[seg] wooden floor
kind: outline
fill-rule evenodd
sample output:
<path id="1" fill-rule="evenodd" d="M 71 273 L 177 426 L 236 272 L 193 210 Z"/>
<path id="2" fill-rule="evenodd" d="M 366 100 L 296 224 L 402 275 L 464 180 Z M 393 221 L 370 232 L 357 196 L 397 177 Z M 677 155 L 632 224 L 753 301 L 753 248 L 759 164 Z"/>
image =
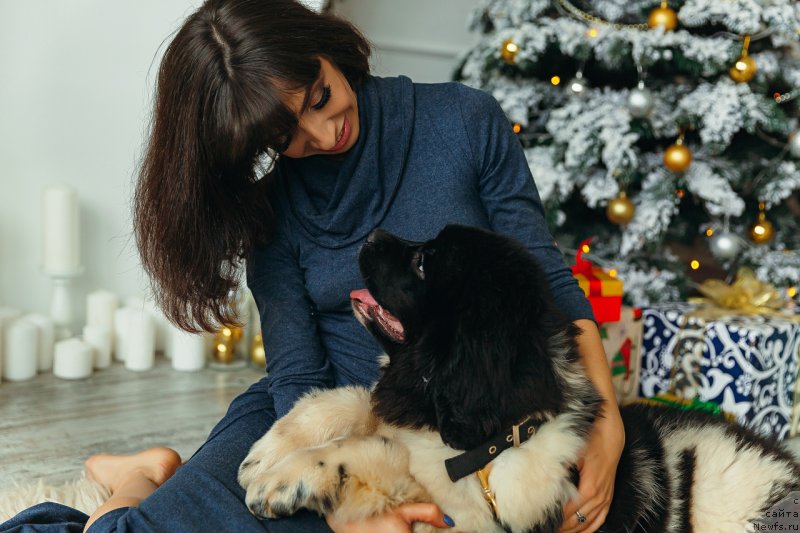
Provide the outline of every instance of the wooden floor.
<path id="1" fill-rule="evenodd" d="M 127 453 L 163 444 L 175 449 L 186 459 L 204 442 L 208 433 L 225 412 L 231 399 L 263 376 L 263 371 L 250 368 L 234 371 L 216 371 L 208 369 L 197 372 L 179 372 L 172 369 L 169 361 L 157 357 L 156 368 L 145 372 L 131 372 L 118 363 L 108 369 L 95 372 L 90 379 L 79 381 L 67 381 L 56 378 L 51 374 L 41 374 L 31 381 L 13 383 L 6 381 L 0 383 L 0 479 L 5 484 L 9 481 L 27 482 L 42 478 L 46 483 L 57 484 L 76 479 L 81 473 L 84 459 L 94 453 Z"/>

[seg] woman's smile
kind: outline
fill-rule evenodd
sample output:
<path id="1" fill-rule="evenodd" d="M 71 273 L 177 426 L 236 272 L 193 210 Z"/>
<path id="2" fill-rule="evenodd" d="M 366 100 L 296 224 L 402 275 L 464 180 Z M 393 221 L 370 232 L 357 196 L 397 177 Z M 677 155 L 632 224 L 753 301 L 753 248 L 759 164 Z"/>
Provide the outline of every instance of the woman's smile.
<path id="1" fill-rule="evenodd" d="M 342 126 L 334 147 L 328 151 L 334 153 L 343 149 L 348 143 L 350 138 L 351 132 L 351 127 L 346 115 L 343 120 Z"/>

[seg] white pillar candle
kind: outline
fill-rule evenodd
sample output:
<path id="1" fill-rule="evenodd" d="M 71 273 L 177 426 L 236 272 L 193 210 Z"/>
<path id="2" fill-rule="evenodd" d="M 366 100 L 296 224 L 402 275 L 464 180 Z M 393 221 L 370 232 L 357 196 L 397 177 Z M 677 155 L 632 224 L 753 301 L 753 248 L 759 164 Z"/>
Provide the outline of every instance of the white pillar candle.
<path id="1" fill-rule="evenodd" d="M 81 270 L 80 251 L 80 238 L 79 205 L 77 192 L 71 187 L 64 185 L 52 185 L 45 188 L 42 198 L 42 225 L 43 229 L 42 266 L 44 271 L 49 274 L 73 274 Z"/>
<path id="2" fill-rule="evenodd" d="M 53 374 L 62 379 L 83 379 L 88 377 L 92 374 L 93 358 L 92 347 L 76 338 L 56 342 L 54 350 L 54 357 Z"/>
<path id="3" fill-rule="evenodd" d="M 170 357 L 167 348 L 169 332 L 171 325 L 161 310 L 152 300 L 146 300 L 140 297 L 133 297 L 125 300 L 125 307 L 138 311 L 146 311 L 150 313 L 154 320 L 155 332 L 155 348 L 156 352 L 163 352 L 168 359 Z"/>
<path id="4" fill-rule="evenodd" d="M 36 325 L 23 319 L 18 319 L 5 328 L 5 333 L 3 355 L 3 378 L 12 381 L 22 381 L 31 379 L 36 376 L 39 331 Z"/>
<path id="5" fill-rule="evenodd" d="M 2 367 L 4 347 L 4 330 L 10 323 L 18 318 L 21 314 L 20 310 L 8 307 L 0 307 L 0 382 L 2 379 Z"/>
<path id="6" fill-rule="evenodd" d="M 114 324 L 114 314 L 119 306 L 119 300 L 116 294 L 106 290 L 98 290 L 87 294 L 86 307 L 87 313 L 86 324 L 94 326 L 103 326 L 110 332 L 113 338 Z"/>
<path id="7" fill-rule="evenodd" d="M 28 314 L 23 317 L 26 321 L 30 322 L 36 325 L 38 329 L 38 341 L 37 368 L 39 372 L 46 372 L 51 370 L 53 365 L 53 354 L 55 339 L 55 327 L 54 320 L 49 316 L 37 313 L 35 314 Z"/>
<path id="8" fill-rule="evenodd" d="M 125 367 L 130 370 L 139 371 L 149 370 L 153 367 L 155 351 L 155 323 L 151 314 L 146 310 L 140 311 L 132 309 L 127 319 L 127 328 L 124 338 L 124 345 L 123 349 L 125 360 Z"/>
<path id="9" fill-rule="evenodd" d="M 113 347 L 114 359 L 121 362 L 125 362 L 125 339 L 127 335 L 129 318 L 135 311 L 126 307 L 115 309 L 114 316 L 114 324 L 113 328 L 114 334 L 112 339 Z"/>
<path id="10" fill-rule="evenodd" d="M 87 324 L 83 329 L 83 341 L 92 347 L 93 351 L 93 365 L 95 369 L 104 369 L 109 367 L 111 363 L 111 353 L 112 345 L 111 332 L 107 326 Z"/>
<path id="11" fill-rule="evenodd" d="M 171 326 L 167 353 L 171 354 L 172 367 L 176 370 L 183 371 L 194 371 L 202 369 L 206 364 L 207 344 L 205 336 L 201 334 L 193 334 Z"/>

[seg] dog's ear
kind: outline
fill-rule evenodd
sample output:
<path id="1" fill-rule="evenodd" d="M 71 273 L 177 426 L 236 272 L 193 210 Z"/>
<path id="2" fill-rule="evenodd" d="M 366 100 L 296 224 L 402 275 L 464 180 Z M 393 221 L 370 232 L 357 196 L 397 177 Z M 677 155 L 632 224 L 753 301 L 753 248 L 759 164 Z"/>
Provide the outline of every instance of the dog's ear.
<path id="1" fill-rule="evenodd" d="M 546 280 L 532 257 L 514 242 L 493 234 L 483 234 L 476 236 L 484 242 L 472 242 L 466 248 L 481 251 L 461 261 L 456 287 L 447 283 L 450 293 L 436 300 L 447 301 L 453 306 L 444 318 L 445 310 L 439 314 L 447 323 L 448 336 L 443 360 L 437 361 L 434 401 L 440 433 L 447 444 L 462 449 L 471 448 L 519 421 L 519 417 L 534 411 L 553 410 L 560 400 L 541 391 L 559 391 L 550 358 L 549 340 L 564 322 L 551 303 Z"/>

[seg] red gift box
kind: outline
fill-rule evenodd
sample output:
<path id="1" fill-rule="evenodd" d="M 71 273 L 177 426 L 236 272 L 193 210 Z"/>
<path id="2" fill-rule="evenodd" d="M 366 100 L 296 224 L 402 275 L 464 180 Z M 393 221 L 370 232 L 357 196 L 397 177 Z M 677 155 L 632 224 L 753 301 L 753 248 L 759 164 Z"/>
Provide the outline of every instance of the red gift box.
<path id="1" fill-rule="evenodd" d="M 595 318 L 599 323 L 608 322 L 614 322 L 619 320 L 622 306 L 623 282 L 582 257 L 584 250 L 588 250 L 591 239 L 586 239 L 580 244 L 576 256 L 576 262 L 572 269 L 573 274 L 591 304 Z"/>

